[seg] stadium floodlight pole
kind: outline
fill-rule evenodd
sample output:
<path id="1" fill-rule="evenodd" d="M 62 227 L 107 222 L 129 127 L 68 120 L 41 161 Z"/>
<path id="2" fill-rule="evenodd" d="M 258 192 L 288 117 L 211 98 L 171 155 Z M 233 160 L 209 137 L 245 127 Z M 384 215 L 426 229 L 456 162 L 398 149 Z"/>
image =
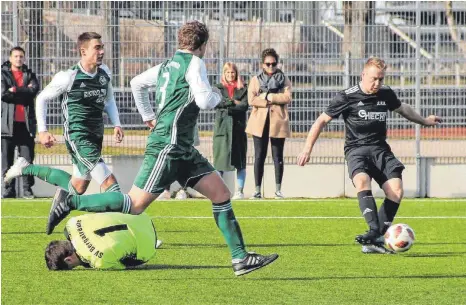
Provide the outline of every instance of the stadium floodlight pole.
<path id="1" fill-rule="evenodd" d="M 415 90 L 415 108 L 418 113 L 421 113 L 420 104 L 420 81 L 421 77 L 420 64 L 421 33 L 420 28 L 421 24 L 421 20 L 420 1 L 416 1 L 416 56 L 415 71 L 416 75 Z M 421 197 L 421 181 L 423 181 L 423 177 L 421 177 L 421 158 L 420 139 L 421 141 L 420 132 L 420 125 L 416 123 L 415 128 L 416 154 L 416 197 Z"/>

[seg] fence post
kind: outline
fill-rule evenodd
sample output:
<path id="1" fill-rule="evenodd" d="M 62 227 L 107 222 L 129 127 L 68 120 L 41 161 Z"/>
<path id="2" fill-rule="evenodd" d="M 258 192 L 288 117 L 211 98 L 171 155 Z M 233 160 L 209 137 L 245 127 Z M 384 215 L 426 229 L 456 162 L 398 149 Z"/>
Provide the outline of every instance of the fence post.
<path id="1" fill-rule="evenodd" d="M 460 67 L 459 62 L 455 62 L 455 85 L 458 87 L 460 87 Z"/>
<path id="2" fill-rule="evenodd" d="M 219 47 L 219 57 L 217 63 L 218 64 L 217 83 L 220 83 L 222 72 L 224 56 L 224 32 L 225 34 L 224 25 L 224 1 L 220 1 L 219 4 L 219 15 L 220 13 L 219 20 L 220 24 Z"/>
<path id="3" fill-rule="evenodd" d="M 430 63 L 432 62 L 428 63 L 427 70 L 428 71 L 427 78 L 427 83 L 429 87 L 431 87 L 433 83 L 433 78 L 432 67 L 432 63 Z"/>
<path id="4" fill-rule="evenodd" d="M 18 1 L 13 1 L 13 39 L 13 43 L 14 47 L 17 46 L 18 46 Z"/>
<path id="5" fill-rule="evenodd" d="M 350 52 L 346 52 L 345 55 L 344 74 L 343 85 L 344 83 L 344 88 L 349 88 L 350 86 L 350 75 L 351 71 L 350 66 Z"/>
<path id="6" fill-rule="evenodd" d="M 60 30 L 61 14 L 60 1 L 57 0 L 56 3 L 57 12 L 56 27 L 56 57 L 57 59 L 61 59 L 60 44 Z M 79 49 L 78 52 L 80 52 Z"/>
<path id="7" fill-rule="evenodd" d="M 125 58 L 123 57 L 121 57 L 120 61 L 119 82 L 119 87 L 124 90 L 125 88 L 125 81 L 124 83 L 125 75 Z"/>
<path id="8" fill-rule="evenodd" d="M 416 54 L 415 73 L 416 77 L 415 94 L 415 108 L 418 113 L 420 113 L 420 108 L 421 104 L 420 97 L 420 82 L 421 78 L 420 73 L 420 63 L 421 33 L 420 29 L 421 23 L 421 18 L 420 3 L 418 0 L 416 3 Z M 421 193 L 421 161 L 420 140 L 421 136 L 420 131 L 420 125 L 416 123 L 415 128 L 416 150 L 416 197 L 420 197 Z"/>
<path id="9" fill-rule="evenodd" d="M 401 89 L 404 89 L 405 85 L 404 67 L 404 63 L 402 62 L 400 67 L 400 71 L 401 75 L 400 76 L 400 83 Z"/>

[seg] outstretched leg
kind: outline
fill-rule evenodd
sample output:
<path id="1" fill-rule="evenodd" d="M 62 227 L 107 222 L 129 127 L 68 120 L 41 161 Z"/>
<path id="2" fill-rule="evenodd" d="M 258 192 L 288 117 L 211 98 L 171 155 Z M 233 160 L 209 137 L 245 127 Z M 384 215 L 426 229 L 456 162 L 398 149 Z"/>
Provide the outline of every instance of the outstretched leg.
<path id="1" fill-rule="evenodd" d="M 263 267 L 269 264 L 279 257 L 277 254 L 266 256 L 254 253 L 247 253 L 241 230 L 238 222 L 235 216 L 230 200 L 230 193 L 224 182 L 216 172 L 213 172 L 204 176 L 195 184 L 194 189 L 201 193 L 212 201 L 212 208 L 215 221 L 223 236 L 230 250 L 232 258 L 232 264 L 235 274 L 239 276 Z"/>

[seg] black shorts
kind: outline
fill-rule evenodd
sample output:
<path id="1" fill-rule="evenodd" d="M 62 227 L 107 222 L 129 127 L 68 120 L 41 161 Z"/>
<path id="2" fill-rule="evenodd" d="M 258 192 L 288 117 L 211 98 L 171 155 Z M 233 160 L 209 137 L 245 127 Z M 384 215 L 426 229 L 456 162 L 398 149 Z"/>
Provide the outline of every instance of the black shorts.
<path id="1" fill-rule="evenodd" d="M 349 176 L 351 181 L 355 175 L 362 172 L 367 174 L 377 182 L 380 187 L 388 180 L 394 178 L 398 178 L 402 179 L 402 172 L 405 168 L 403 164 L 396 158 L 389 148 L 383 147 L 366 147 L 362 148 L 355 148 L 347 152 L 345 157 L 347 162 Z"/>

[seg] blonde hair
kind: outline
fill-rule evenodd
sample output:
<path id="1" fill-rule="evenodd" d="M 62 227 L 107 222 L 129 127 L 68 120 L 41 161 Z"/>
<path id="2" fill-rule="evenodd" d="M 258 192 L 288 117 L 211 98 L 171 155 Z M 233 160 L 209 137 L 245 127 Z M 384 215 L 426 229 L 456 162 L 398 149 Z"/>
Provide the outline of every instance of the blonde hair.
<path id="1" fill-rule="evenodd" d="M 225 73 L 227 69 L 233 69 L 236 73 L 236 77 L 235 81 L 237 81 L 237 89 L 240 89 L 244 87 L 244 83 L 240 75 L 237 67 L 234 63 L 230 62 L 226 62 L 223 67 L 223 70 L 221 79 L 221 83 L 225 86 L 228 82 L 227 82 L 225 77 Z"/>
<path id="2" fill-rule="evenodd" d="M 385 62 L 385 61 L 378 57 L 370 57 L 366 62 L 364 66 L 364 70 L 365 69 L 371 66 L 374 66 L 384 71 L 387 69 L 387 65 Z"/>

